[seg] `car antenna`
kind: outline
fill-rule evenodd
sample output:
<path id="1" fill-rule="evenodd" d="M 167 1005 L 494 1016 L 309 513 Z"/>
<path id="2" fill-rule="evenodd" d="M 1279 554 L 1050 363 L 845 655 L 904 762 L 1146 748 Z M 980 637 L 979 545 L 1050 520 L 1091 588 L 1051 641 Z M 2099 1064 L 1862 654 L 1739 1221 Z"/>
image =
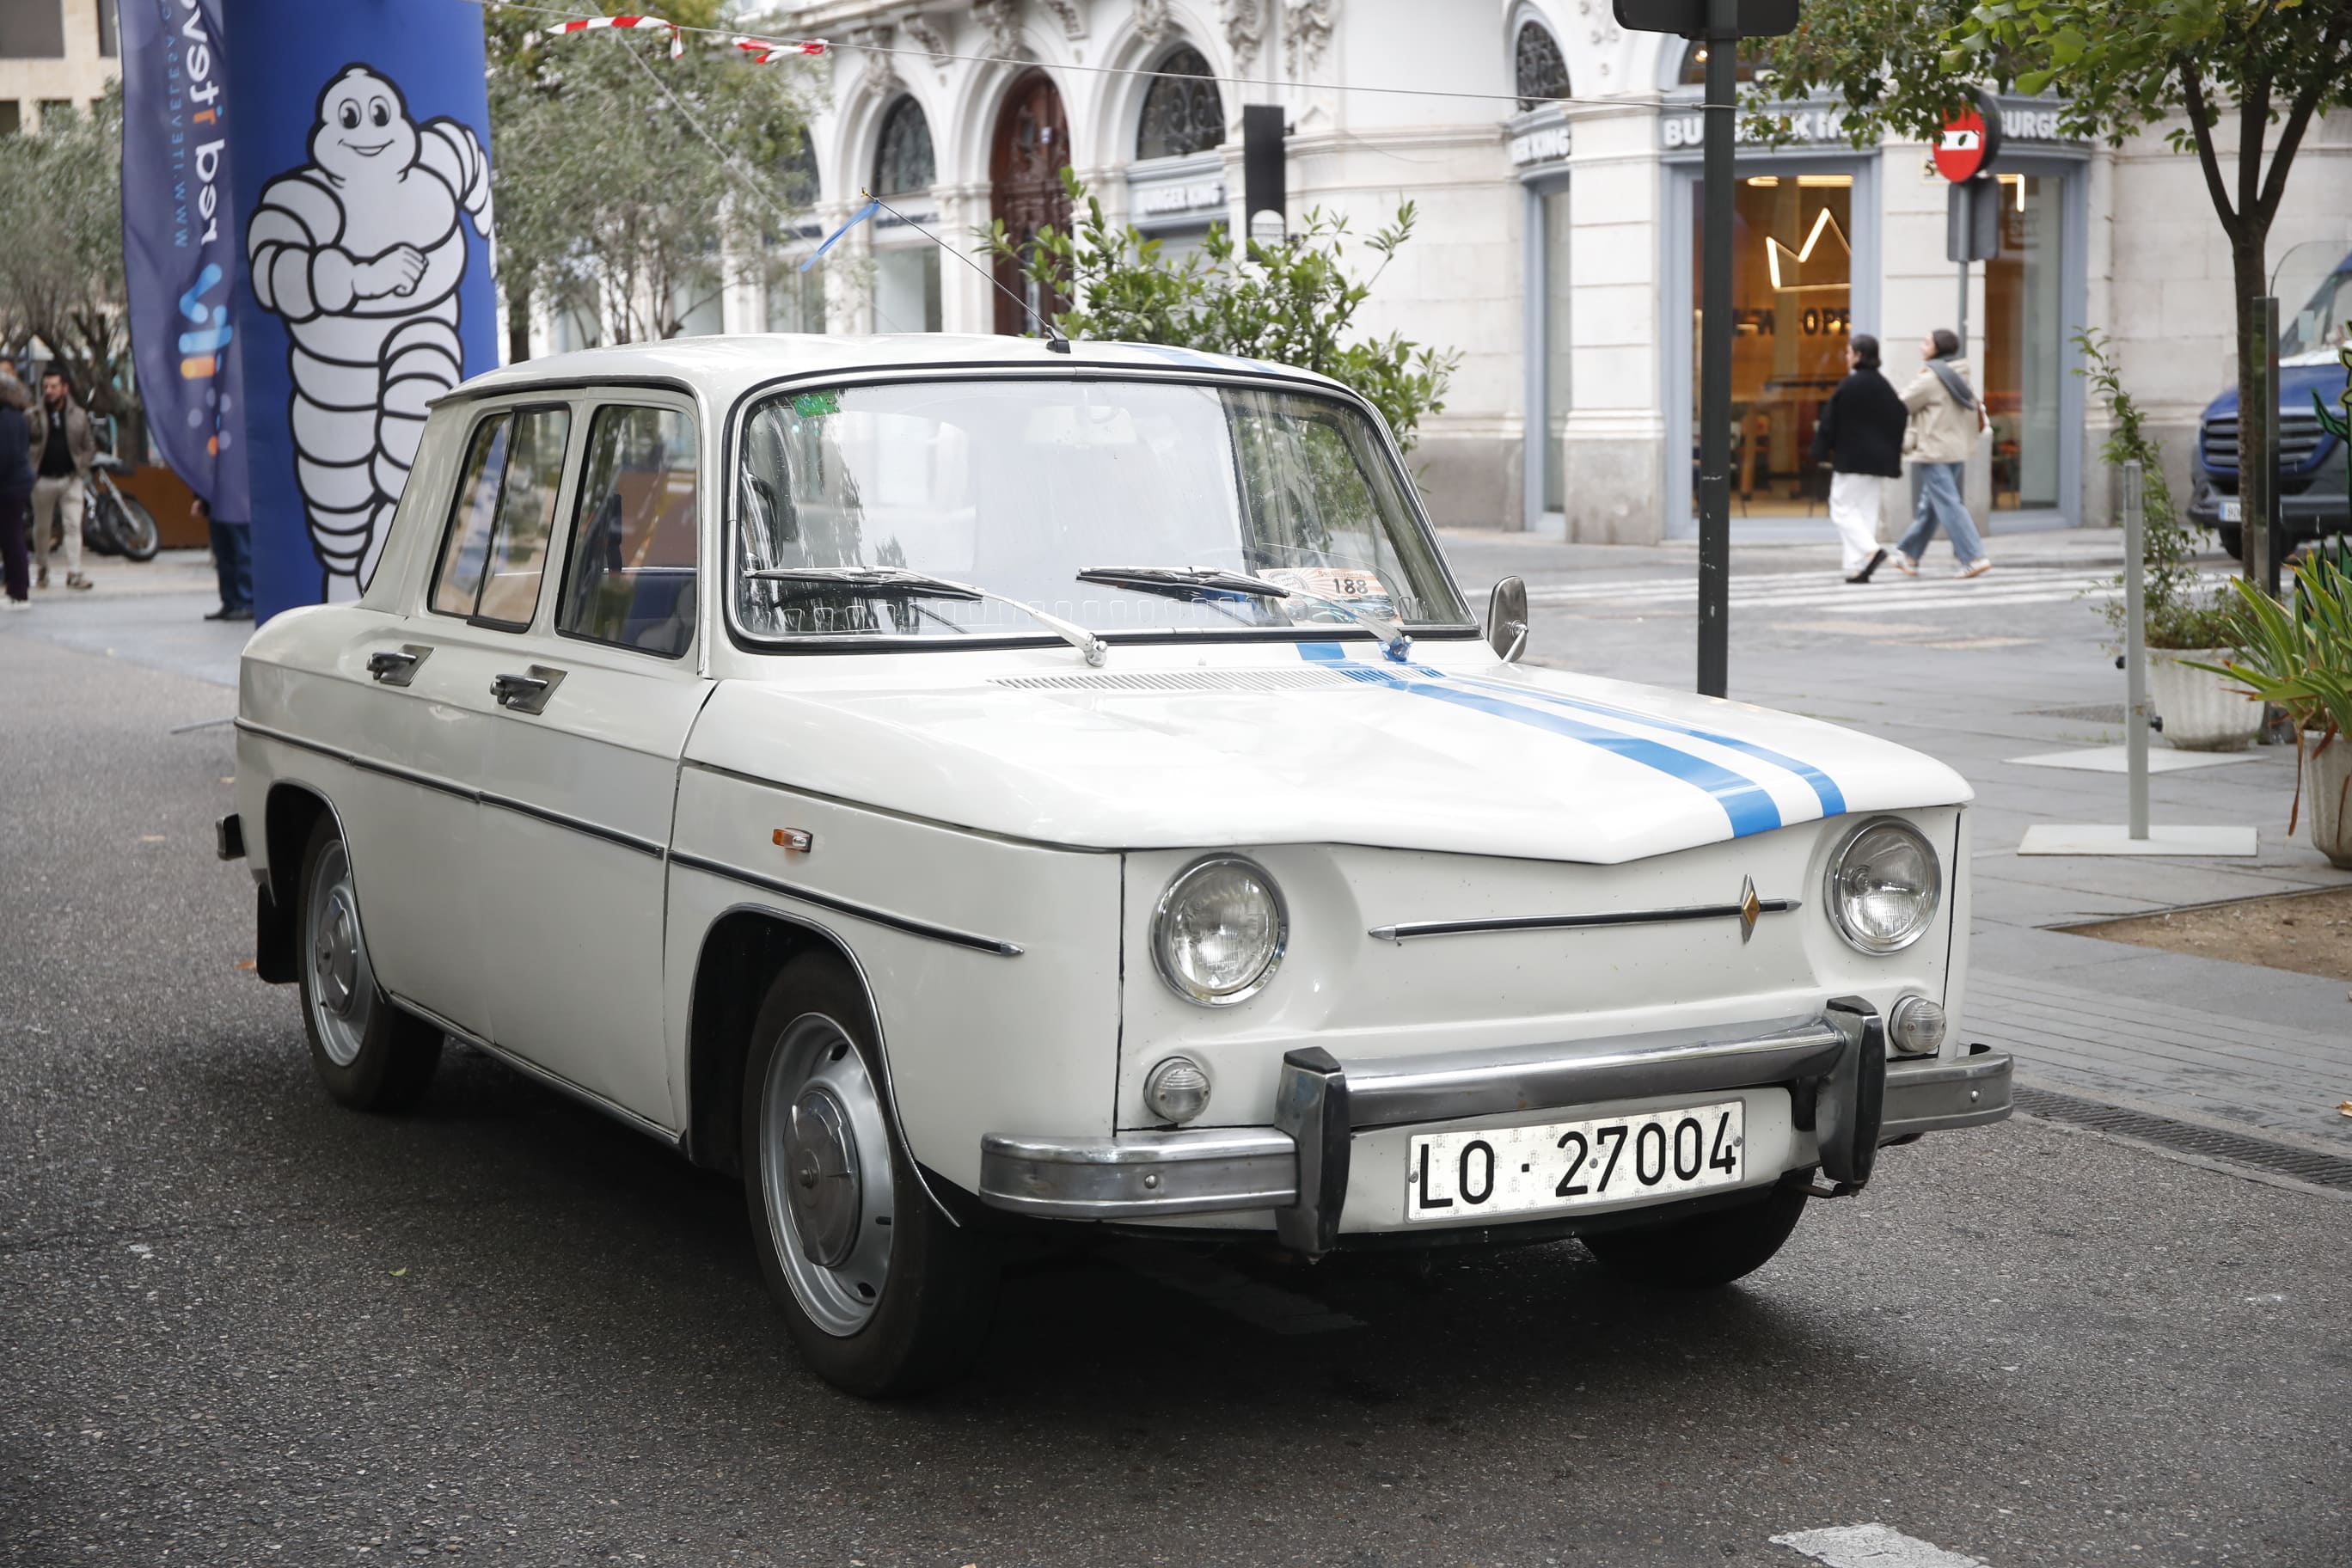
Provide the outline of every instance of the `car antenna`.
<path id="1" fill-rule="evenodd" d="M 1049 351 L 1067 354 L 1072 352 L 1070 340 L 1027 300 L 1003 284 L 1002 280 L 963 253 L 947 245 L 940 237 L 868 191 L 861 189 L 860 194 L 882 210 L 888 213 L 977 272 L 1008 298 L 1013 300 L 1037 325 Z"/>

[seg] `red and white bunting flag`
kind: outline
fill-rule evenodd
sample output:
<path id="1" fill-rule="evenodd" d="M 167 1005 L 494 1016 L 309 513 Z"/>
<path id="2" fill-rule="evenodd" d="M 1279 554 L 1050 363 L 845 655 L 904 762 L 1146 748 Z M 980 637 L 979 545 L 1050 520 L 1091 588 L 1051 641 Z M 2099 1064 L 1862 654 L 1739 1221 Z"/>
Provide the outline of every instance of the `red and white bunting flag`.
<path id="1" fill-rule="evenodd" d="M 753 63 L 765 65 L 782 56 L 820 56 L 826 52 L 828 46 L 824 39 L 813 39 L 792 41 L 781 41 L 739 37 L 733 39 L 734 46 L 750 56 Z"/>
<path id="2" fill-rule="evenodd" d="M 588 18 L 569 21 L 546 28 L 548 34 L 560 36 L 605 29 L 644 29 L 667 30 L 670 37 L 669 55 L 674 59 L 681 58 L 684 50 L 682 32 L 677 24 L 651 16 L 623 14 L 608 17 Z"/>

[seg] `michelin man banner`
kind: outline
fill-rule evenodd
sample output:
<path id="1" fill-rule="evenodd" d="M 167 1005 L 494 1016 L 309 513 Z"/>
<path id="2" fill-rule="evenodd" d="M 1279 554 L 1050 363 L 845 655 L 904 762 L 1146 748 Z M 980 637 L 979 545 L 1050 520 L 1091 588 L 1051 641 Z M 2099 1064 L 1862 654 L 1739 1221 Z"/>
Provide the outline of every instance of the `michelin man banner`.
<path id="1" fill-rule="evenodd" d="M 243 450 L 259 615 L 356 594 L 371 574 L 421 437 L 429 402 L 496 362 L 495 294 L 490 269 L 491 206 L 482 9 L 454 0 L 123 0 L 126 75 L 131 73 L 133 11 L 156 37 L 167 22 L 181 38 L 198 17 L 212 30 L 212 66 L 223 73 L 223 233 L 234 236 L 235 300 L 226 323 L 242 382 L 230 398 L 225 447 Z M 192 95 L 193 44 L 162 77 Z M 155 385 L 142 351 L 142 385 Z"/>

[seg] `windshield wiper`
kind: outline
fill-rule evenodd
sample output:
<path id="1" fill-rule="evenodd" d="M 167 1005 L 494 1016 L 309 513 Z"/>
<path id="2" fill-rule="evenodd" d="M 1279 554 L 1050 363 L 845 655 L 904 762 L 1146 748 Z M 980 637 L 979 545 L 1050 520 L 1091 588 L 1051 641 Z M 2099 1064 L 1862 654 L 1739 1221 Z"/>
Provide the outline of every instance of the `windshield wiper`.
<path id="1" fill-rule="evenodd" d="M 1078 580 L 1161 595 L 1200 604 L 1235 598 L 1302 599 L 1368 629 L 1380 641 L 1384 657 L 1402 663 L 1410 658 L 1411 640 L 1398 623 L 1339 601 L 1300 589 L 1284 586 L 1255 576 L 1208 568 L 1128 567 L 1097 567 L 1079 572 Z"/>
<path id="2" fill-rule="evenodd" d="M 1079 651 L 1090 667 L 1100 667 L 1106 660 L 1108 644 L 1085 628 L 1014 599 L 948 579 L 901 568 L 868 566 L 824 567 L 760 568 L 744 574 L 749 580 L 777 584 L 797 597 L 842 593 L 866 597 L 907 599 L 940 599 L 1002 604 L 1032 617 Z"/>

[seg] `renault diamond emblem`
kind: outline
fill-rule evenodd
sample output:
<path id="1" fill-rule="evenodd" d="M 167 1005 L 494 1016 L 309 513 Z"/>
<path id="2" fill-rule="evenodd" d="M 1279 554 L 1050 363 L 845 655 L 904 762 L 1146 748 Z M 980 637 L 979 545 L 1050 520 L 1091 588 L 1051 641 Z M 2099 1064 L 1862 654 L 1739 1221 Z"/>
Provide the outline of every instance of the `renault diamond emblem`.
<path id="1" fill-rule="evenodd" d="M 1738 912 L 1742 928 L 1743 945 L 1751 938 L 1758 921 L 1764 909 L 1762 902 L 1759 898 L 1751 878 L 1744 878 L 1742 891 L 1738 905 Z"/>

